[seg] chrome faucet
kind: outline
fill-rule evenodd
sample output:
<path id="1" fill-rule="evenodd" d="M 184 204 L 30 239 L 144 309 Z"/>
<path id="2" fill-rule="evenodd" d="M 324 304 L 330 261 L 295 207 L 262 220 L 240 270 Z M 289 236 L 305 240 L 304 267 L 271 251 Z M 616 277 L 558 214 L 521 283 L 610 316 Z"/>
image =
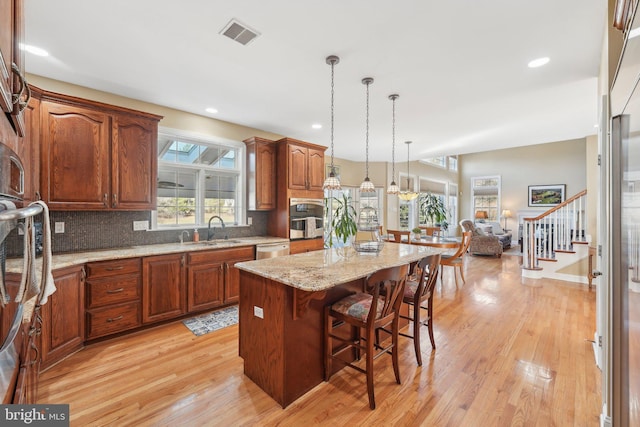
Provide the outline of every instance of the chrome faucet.
<path id="1" fill-rule="evenodd" d="M 225 229 L 225 225 L 223 220 L 220 216 L 214 215 L 209 219 L 208 224 L 208 228 L 207 239 L 208 241 L 213 239 L 215 232 L 215 227 L 212 231 L 211 226 L 212 219 L 213 220 L 217 218 L 220 222 L 223 230 Z M 226 234 L 225 236 L 225 240 L 227 238 Z"/>
<path id="2" fill-rule="evenodd" d="M 180 238 L 180 242 L 181 244 L 184 243 L 184 233 L 186 233 L 188 239 L 189 235 L 189 232 L 187 230 L 183 230 L 180 235 L 179 238 Z"/>

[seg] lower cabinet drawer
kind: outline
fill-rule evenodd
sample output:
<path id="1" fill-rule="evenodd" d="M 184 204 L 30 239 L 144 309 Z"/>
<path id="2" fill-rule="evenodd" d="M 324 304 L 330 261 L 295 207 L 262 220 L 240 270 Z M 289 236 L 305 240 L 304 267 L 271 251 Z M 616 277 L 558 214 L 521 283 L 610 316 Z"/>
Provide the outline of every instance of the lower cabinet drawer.
<path id="1" fill-rule="evenodd" d="M 95 338 L 123 331 L 137 327 L 141 325 L 141 315 L 140 302 L 139 301 L 110 306 L 91 310 L 86 313 L 87 319 L 86 327 L 87 335 L 87 339 Z"/>
<path id="2" fill-rule="evenodd" d="M 97 279 L 87 279 L 86 300 L 88 309 L 92 309 L 101 306 L 111 305 L 128 301 L 139 300 L 141 296 L 141 280 L 139 274 L 134 274 Z"/>

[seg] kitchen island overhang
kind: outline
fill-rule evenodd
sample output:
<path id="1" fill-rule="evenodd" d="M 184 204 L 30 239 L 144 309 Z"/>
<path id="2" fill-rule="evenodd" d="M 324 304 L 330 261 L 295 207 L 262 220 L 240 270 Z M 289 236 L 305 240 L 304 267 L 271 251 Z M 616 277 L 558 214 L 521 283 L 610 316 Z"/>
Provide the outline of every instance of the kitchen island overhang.
<path id="1" fill-rule="evenodd" d="M 358 253 L 348 249 L 346 256 L 342 250 L 330 249 L 262 260 L 237 263 L 236 267 L 240 270 L 239 329 L 239 352 L 244 361 L 244 373 L 284 408 L 324 380 L 323 341 L 323 308 L 351 293 L 363 290 L 365 278 L 376 271 L 391 267 L 413 263 L 429 255 L 444 253 L 446 249 L 389 243 L 385 245 L 380 253 Z"/>

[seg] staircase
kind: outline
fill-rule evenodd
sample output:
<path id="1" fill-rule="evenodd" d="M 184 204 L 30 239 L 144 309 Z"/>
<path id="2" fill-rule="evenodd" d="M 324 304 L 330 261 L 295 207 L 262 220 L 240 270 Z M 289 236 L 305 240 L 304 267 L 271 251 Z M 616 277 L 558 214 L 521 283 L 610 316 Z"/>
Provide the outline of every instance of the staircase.
<path id="1" fill-rule="evenodd" d="M 550 278 L 588 284 L 588 262 L 590 237 L 585 233 L 586 221 L 586 205 L 587 189 L 574 196 L 534 218 L 524 218 L 522 231 L 523 245 L 523 257 L 522 276 L 530 278 Z"/>

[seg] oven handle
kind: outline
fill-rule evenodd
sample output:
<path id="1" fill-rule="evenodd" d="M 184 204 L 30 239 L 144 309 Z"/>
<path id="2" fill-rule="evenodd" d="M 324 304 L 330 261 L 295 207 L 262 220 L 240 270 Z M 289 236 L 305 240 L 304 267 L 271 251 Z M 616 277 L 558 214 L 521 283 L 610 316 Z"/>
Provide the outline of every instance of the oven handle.
<path id="1" fill-rule="evenodd" d="M 29 206 L 25 208 L 14 209 L 2 211 L 0 213 L 0 221 L 11 221 L 25 218 L 34 216 L 40 214 L 43 210 L 43 206 L 34 204 L 33 206 Z"/>

